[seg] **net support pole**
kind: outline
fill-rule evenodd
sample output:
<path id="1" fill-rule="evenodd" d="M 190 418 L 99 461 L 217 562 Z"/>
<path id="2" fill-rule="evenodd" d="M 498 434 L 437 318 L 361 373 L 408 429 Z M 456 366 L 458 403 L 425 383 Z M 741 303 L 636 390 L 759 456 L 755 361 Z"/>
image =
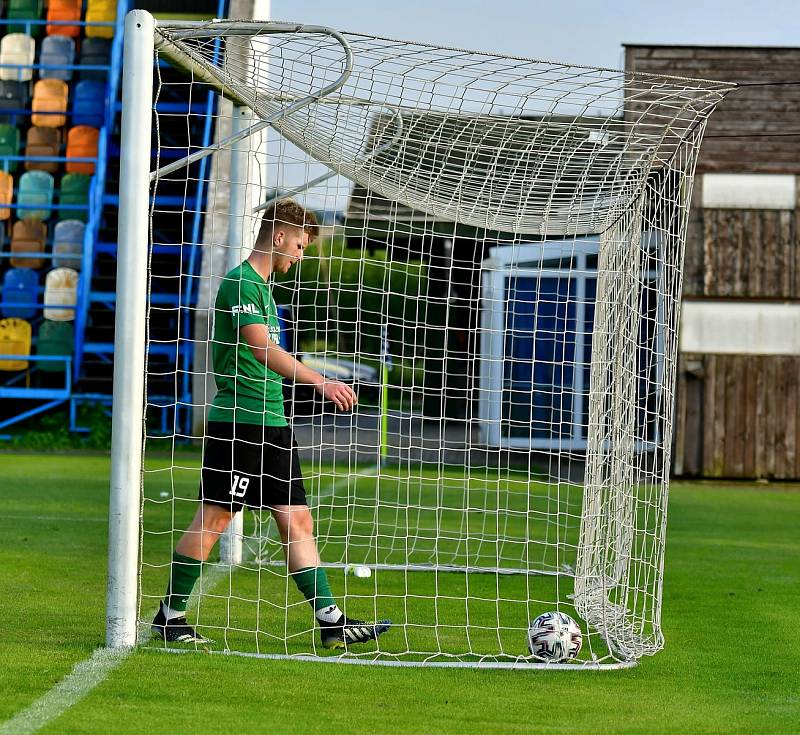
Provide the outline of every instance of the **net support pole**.
<path id="1" fill-rule="evenodd" d="M 391 358 L 389 350 L 388 327 L 385 323 L 382 329 L 381 350 L 380 381 L 380 439 L 379 466 L 386 466 L 388 459 L 388 421 L 389 399 L 389 375 L 391 367 Z"/>
<path id="2" fill-rule="evenodd" d="M 231 145 L 230 186 L 228 220 L 227 255 L 226 272 L 238 266 L 248 254 L 252 246 L 250 207 L 248 203 L 249 175 L 252 137 L 247 137 L 236 141 Z M 241 565 L 243 557 L 243 512 L 236 513 L 220 539 L 220 559 L 223 564 Z M 253 113 L 249 108 L 236 105 L 233 109 L 232 124 L 232 136 L 252 127 L 253 121 Z"/>
<path id="3" fill-rule="evenodd" d="M 120 191 L 113 397 L 108 570 L 106 622 L 106 643 L 109 648 L 132 647 L 136 642 L 138 554 L 144 408 L 148 229 L 149 225 L 149 171 L 151 148 L 151 122 L 153 91 L 154 18 L 143 10 L 133 10 L 126 16 L 124 36 L 125 56 L 123 66 Z"/>

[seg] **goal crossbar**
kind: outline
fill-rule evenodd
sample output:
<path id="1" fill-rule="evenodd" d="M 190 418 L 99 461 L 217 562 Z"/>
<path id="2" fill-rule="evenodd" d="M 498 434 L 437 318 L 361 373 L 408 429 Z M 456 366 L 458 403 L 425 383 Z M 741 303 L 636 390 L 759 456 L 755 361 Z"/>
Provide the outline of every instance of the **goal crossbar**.
<path id="1" fill-rule="evenodd" d="M 107 628 L 108 646 L 132 646 L 150 607 L 162 597 L 170 550 L 196 504 L 200 468 L 175 458 L 181 438 L 209 439 L 204 413 L 213 402 L 215 322 L 227 318 L 214 301 L 217 286 L 252 249 L 263 213 L 288 196 L 326 213 L 318 241 L 287 278 L 270 277 L 268 287 L 294 321 L 297 351 L 326 376 L 359 383 L 359 403 L 348 416 L 294 417 L 322 567 L 334 574 L 343 605 L 394 618 L 395 626 L 375 652 L 340 659 L 348 663 L 548 669 L 624 668 L 660 650 L 663 567 L 683 254 L 696 160 L 708 117 L 734 85 L 565 64 L 350 33 L 315 25 L 246 21 L 158 22 L 142 10 L 126 18 L 123 98 Z M 293 594 L 283 555 L 290 547 L 256 517 L 257 534 L 244 533 L 241 513 L 224 543 L 256 545 L 243 555 L 227 548 L 212 589 L 200 588 L 197 624 L 222 635 L 235 654 L 324 661 L 308 638 L 315 632 Z M 543 664 L 527 654 L 528 622 L 553 609 L 577 618 L 585 646 L 575 663 Z M 181 117 L 148 103 L 164 93 L 192 98 L 198 89 L 216 94 L 205 112 Z M 183 205 L 166 213 L 203 224 L 201 235 L 157 227 L 159 191 L 171 202 L 182 191 Z M 144 466 L 144 452 L 165 439 L 171 448 L 165 466 Z M 157 405 L 173 411 L 166 437 L 148 421 Z M 178 417 L 189 407 L 201 414 L 200 429 L 187 430 Z M 165 273 L 159 257 L 171 248 L 180 255 L 176 273 Z M 152 78 L 153 63 L 166 59 L 181 75 Z M 345 576 L 353 564 L 370 567 L 368 580 Z M 355 468 L 365 461 L 379 462 L 369 476 Z M 190 199 L 195 184 L 209 193 Z M 179 389 L 193 379 L 192 396 Z M 198 141 L 198 128 L 215 132 Z"/>

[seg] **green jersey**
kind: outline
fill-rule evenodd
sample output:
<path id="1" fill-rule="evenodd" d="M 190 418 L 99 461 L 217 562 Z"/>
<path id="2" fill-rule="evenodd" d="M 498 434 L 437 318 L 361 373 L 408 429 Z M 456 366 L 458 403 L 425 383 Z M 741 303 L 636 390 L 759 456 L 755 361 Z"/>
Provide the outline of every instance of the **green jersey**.
<path id="1" fill-rule="evenodd" d="M 239 330 L 246 325 L 258 324 L 269 330 L 269 339 L 277 344 L 280 338 L 280 326 L 275 303 L 269 286 L 247 261 L 229 272 L 220 285 L 214 306 L 214 326 L 212 348 L 213 368 L 217 392 L 208 415 L 208 420 L 277 426 L 286 426 L 281 376 L 256 359 L 247 343 L 240 340 Z"/>

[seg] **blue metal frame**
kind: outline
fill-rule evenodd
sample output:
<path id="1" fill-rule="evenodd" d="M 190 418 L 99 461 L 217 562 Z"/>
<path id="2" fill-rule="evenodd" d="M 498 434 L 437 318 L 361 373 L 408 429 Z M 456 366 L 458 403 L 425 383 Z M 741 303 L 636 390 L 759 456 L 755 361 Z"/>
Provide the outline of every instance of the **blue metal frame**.
<path id="1" fill-rule="evenodd" d="M 45 403 L 1 423 L 0 428 L 16 423 L 68 401 L 70 409 L 70 430 L 85 431 L 77 422 L 77 405 L 83 402 L 110 403 L 111 395 L 72 393 L 72 387 L 79 379 L 84 356 L 90 354 L 109 364 L 113 356 L 113 343 L 87 342 L 85 334 L 91 302 L 114 308 L 116 294 L 92 289 L 95 254 L 100 253 L 116 255 L 116 243 L 98 243 L 103 205 L 117 207 L 119 200 L 117 193 L 106 193 L 105 185 L 108 155 L 119 155 L 118 142 L 112 139 L 116 112 L 122 55 L 123 23 L 129 4 L 128 0 L 118 0 L 116 23 L 88 24 L 84 21 L 58 21 L 49 24 L 80 26 L 93 25 L 114 26 L 110 66 L 83 66 L 75 64 L 62 66 L 36 64 L 24 67 L 34 69 L 102 70 L 108 72 L 106 103 L 96 159 L 68 159 L 77 162 L 94 162 L 96 170 L 91 182 L 88 205 L 52 205 L 53 209 L 89 210 L 85 231 L 76 309 L 74 355 L 69 361 L 67 387 L 56 389 L 30 389 L 19 387 L 0 387 L 0 397 L 48 399 Z M 148 346 L 149 354 L 163 356 L 173 362 L 180 373 L 175 396 L 149 396 L 150 408 L 161 409 L 160 431 L 189 434 L 191 419 L 191 373 L 193 362 L 193 335 L 192 307 L 196 304 L 202 258 L 202 230 L 207 189 L 206 181 L 210 159 L 200 161 L 196 188 L 192 196 L 193 212 L 189 242 L 182 248 L 180 274 L 184 279 L 179 293 L 151 294 L 150 303 L 174 305 L 180 311 L 180 335 L 176 343 Z M 205 114 L 201 145 L 207 146 L 213 141 L 216 95 L 209 90 L 204 101 L 159 102 L 159 112 Z M 61 162 L 68 160 L 66 156 L 52 157 L 0 156 L 0 165 L 31 160 Z M 0 26 L 13 25 L 30 31 L 33 26 L 48 25 L 48 20 L 0 19 Z M 188 201 L 182 197 L 156 196 L 154 204 L 181 208 Z M 219 0 L 217 17 L 225 17 L 228 0 Z M 50 258 L 52 253 L 13 254 L 18 257 Z M 40 205 L 12 205 L 4 207 L 13 210 L 44 208 Z M 171 252 L 174 248 L 155 245 L 152 252 Z M 16 111 L 17 116 L 32 114 L 30 109 Z M 15 110 L 3 110 L 0 114 L 13 117 Z M 219 39 L 215 44 L 215 55 L 221 52 Z M 0 66 L 22 68 L 11 64 Z M 34 356 L 25 359 L 36 361 Z M 65 113 L 69 120 L 71 111 Z"/>
<path id="2" fill-rule="evenodd" d="M 11 25 L 23 28 L 29 34 L 34 26 L 54 25 L 75 26 L 114 27 L 114 35 L 111 41 L 111 62 L 109 66 L 93 65 L 82 66 L 74 64 L 62 66 L 36 64 L 24 67 L 37 70 L 56 69 L 107 71 L 104 120 L 100 133 L 97 158 L 87 158 L 2 156 L 0 161 L 16 161 L 95 162 L 95 172 L 90 183 L 88 205 L 68 205 L 52 204 L 52 210 L 88 211 L 89 215 L 84 234 L 81 274 L 78 282 L 77 299 L 75 307 L 59 306 L 55 308 L 75 308 L 74 337 L 74 355 L 67 358 L 31 355 L 23 358 L 34 363 L 49 360 L 68 360 L 65 388 L 28 388 L 5 385 L 0 387 L 0 399 L 41 400 L 45 402 L 1 422 L 0 429 L 12 425 L 69 401 L 70 405 L 70 428 L 77 431 L 75 402 L 81 397 L 72 393 L 72 387 L 79 377 L 85 349 L 85 334 L 91 290 L 91 281 L 94 265 L 94 246 L 99 234 L 105 188 L 109 140 L 113 132 L 121 67 L 124 18 L 128 10 L 129 0 L 118 0 L 116 21 L 92 23 L 84 21 L 49 21 L 45 19 L 0 19 L 0 28 Z M 2 209 L 20 210 L 46 208 L 40 205 L 13 205 L 0 205 Z M 11 117 L 30 115 L 31 109 L 23 110 L 3 110 L 2 114 Z M 30 257 L 52 257 L 52 253 L 27 255 Z M 23 68 L 18 65 L 0 65 L 13 68 Z M 36 308 L 44 308 L 44 304 L 37 303 Z M 68 119 L 72 113 L 68 110 L 65 115 Z"/>
<path id="3" fill-rule="evenodd" d="M 194 200 L 194 210 L 189 248 L 189 260 L 186 270 L 188 277 L 186 285 L 182 290 L 179 313 L 181 329 L 179 362 L 176 366 L 181 372 L 181 395 L 176 397 L 175 416 L 175 429 L 186 435 L 191 434 L 191 378 L 193 362 L 193 351 L 191 309 L 196 303 L 200 271 L 202 264 L 201 254 L 203 215 L 206 193 L 206 175 L 211 158 L 205 157 L 200 161 Z M 213 123 L 217 97 L 213 92 L 209 91 L 206 98 L 204 111 L 205 117 L 202 146 L 207 147 L 212 144 L 214 132 Z M 227 0 L 219 0 L 217 13 L 217 17 L 225 17 Z M 220 38 L 214 41 L 214 53 L 213 60 L 217 62 L 221 48 Z M 187 407 L 186 423 L 181 425 L 180 419 L 181 407 Z M 187 104 L 190 110 L 195 105 L 189 100 Z"/>

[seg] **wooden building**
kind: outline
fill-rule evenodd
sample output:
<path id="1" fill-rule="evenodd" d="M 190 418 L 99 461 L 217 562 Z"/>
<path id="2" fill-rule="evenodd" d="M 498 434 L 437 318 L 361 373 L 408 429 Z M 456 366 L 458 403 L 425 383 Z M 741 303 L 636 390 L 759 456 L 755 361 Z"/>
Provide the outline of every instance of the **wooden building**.
<path id="1" fill-rule="evenodd" d="M 800 260 L 798 206 L 800 158 L 800 48 L 706 47 L 625 45 L 626 70 L 737 82 L 741 87 L 727 96 L 711 117 L 698 162 L 686 247 L 684 297 L 674 465 L 676 474 L 710 477 L 800 479 L 800 337 Z"/>

